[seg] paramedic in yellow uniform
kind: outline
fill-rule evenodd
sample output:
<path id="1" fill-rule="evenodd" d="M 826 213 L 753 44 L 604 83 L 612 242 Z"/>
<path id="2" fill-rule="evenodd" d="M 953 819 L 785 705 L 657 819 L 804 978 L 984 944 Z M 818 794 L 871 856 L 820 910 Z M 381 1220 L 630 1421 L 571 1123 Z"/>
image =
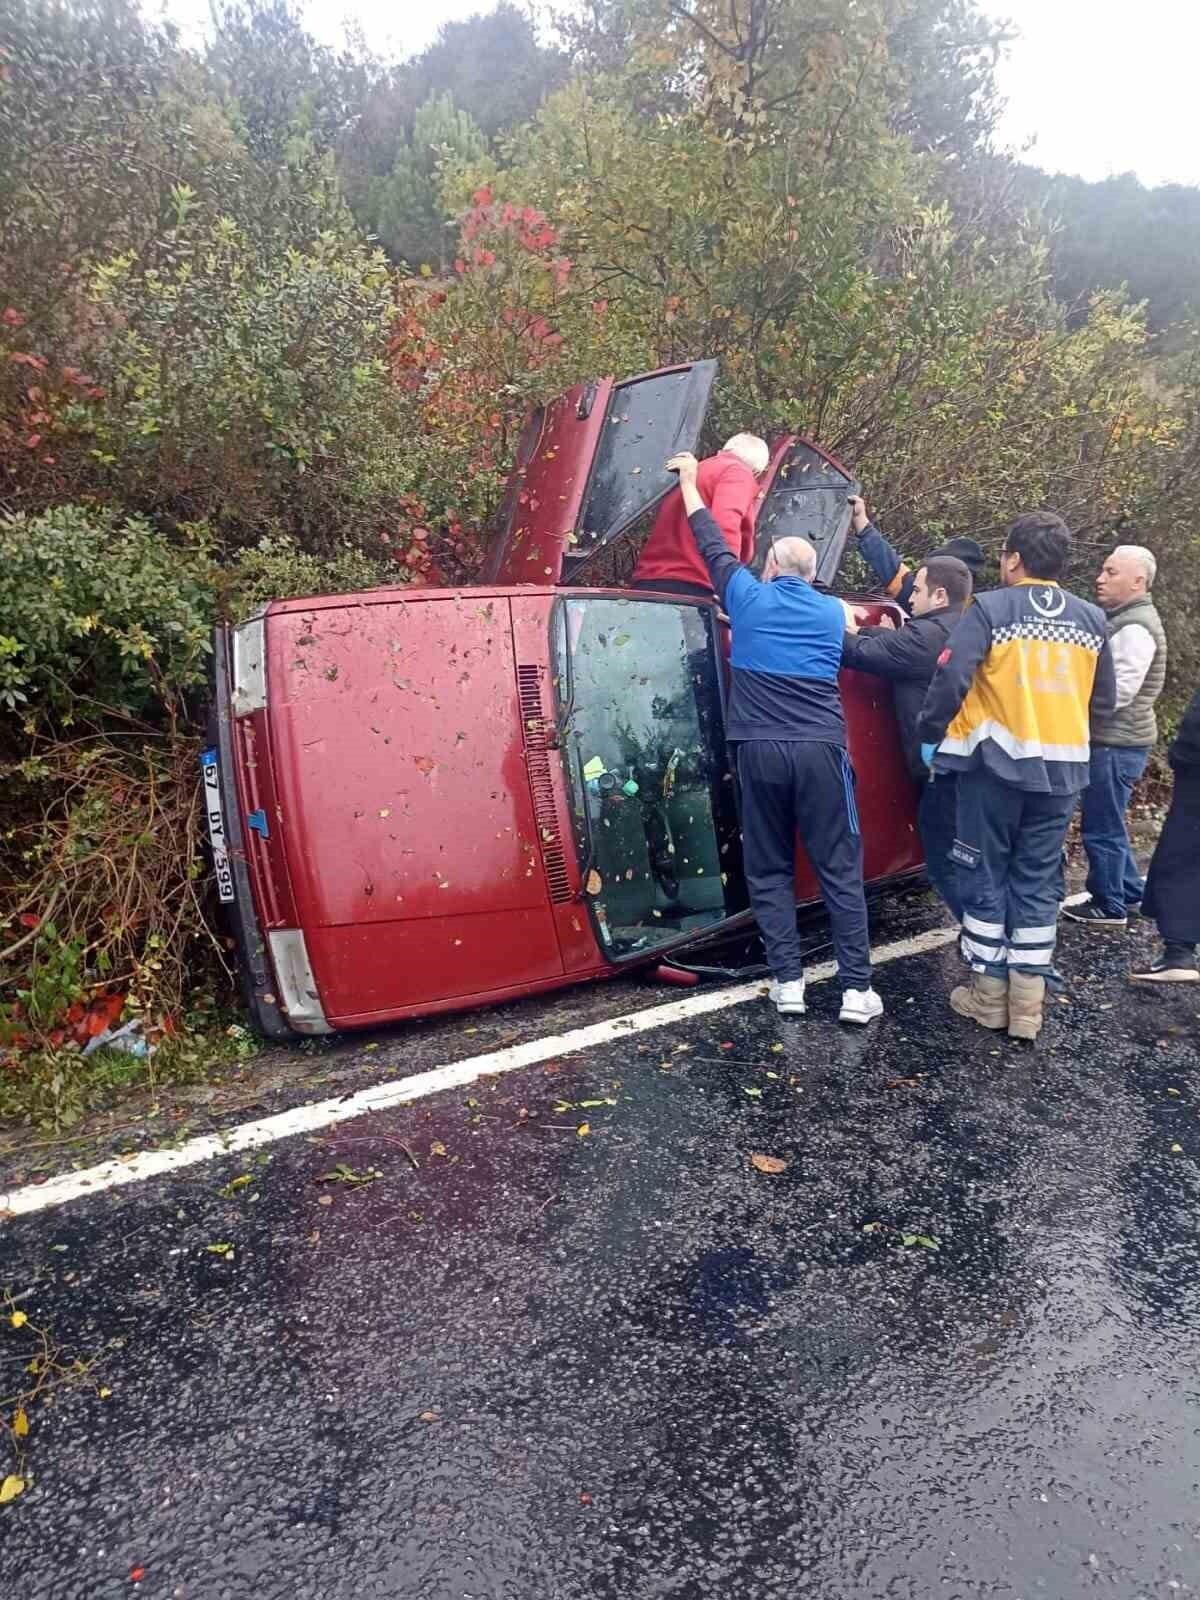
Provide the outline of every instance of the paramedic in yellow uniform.
<path id="1" fill-rule="evenodd" d="M 977 595 L 943 650 L 919 719 L 922 753 L 935 772 L 958 776 L 957 825 L 952 857 L 958 865 L 963 907 L 961 950 L 972 971 L 971 985 L 954 989 L 950 1004 L 961 1014 L 1018 1038 L 1033 1039 L 1041 1029 L 1046 977 L 1052 969 L 1057 927 L 1060 856 L 1070 818 L 1089 775 L 1089 717 L 1092 710 L 1104 715 L 1116 705 L 1116 680 L 1106 641 L 1105 613 L 1059 585 L 1071 545 L 1068 528 L 1052 511 L 1023 513 L 1010 527 L 1000 561 L 1002 588 Z"/>

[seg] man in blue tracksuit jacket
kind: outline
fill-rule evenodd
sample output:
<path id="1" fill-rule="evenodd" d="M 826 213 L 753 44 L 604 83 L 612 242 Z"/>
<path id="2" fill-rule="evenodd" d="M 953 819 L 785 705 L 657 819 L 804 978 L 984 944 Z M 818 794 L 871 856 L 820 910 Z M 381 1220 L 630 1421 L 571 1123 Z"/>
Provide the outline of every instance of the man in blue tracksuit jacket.
<path id="1" fill-rule="evenodd" d="M 843 993 L 840 1020 L 865 1024 L 882 1014 L 883 1004 L 872 988 L 862 846 L 838 680 L 847 615 L 841 602 L 812 588 L 816 554 L 806 540 L 791 538 L 775 541 L 760 581 L 734 557 L 696 487 L 696 457 L 686 453 L 673 457 L 667 467 L 677 472 L 691 531 L 733 629 L 726 737 L 734 745 L 741 796 L 744 867 L 751 903 L 765 944 L 772 975 L 771 998 L 782 1013 L 795 1014 L 805 1010 L 803 964 L 796 922 L 795 843 L 798 832 L 818 879 L 830 918 Z"/>

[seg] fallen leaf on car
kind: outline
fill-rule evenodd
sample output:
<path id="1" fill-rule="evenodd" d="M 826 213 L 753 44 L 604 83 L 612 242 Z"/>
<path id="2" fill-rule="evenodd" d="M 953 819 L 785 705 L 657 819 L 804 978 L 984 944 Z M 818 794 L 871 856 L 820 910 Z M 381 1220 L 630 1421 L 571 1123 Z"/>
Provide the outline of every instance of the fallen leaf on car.
<path id="1" fill-rule="evenodd" d="M 786 1170 L 788 1162 L 783 1159 L 760 1153 L 753 1153 L 750 1157 L 750 1163 L 757 1171 L 768 1174 L 777 1174 Z"/>
<path id="2" fill-rule="evenodd" d="M 0 1505 L 7 1504 L 24 1492 L 26 1485 L 25 1480 L 14 1474 L 8 1474 L 0 1485 Z"/>
<path id="3" fill-rule="evenodd" d="M 585 885 L 586 892 L 590 895 L 595 895 L 601 892 L 603 885 L 603 881 L 599 872 L 593 868 L 589 870 L 586 880 Z"/>

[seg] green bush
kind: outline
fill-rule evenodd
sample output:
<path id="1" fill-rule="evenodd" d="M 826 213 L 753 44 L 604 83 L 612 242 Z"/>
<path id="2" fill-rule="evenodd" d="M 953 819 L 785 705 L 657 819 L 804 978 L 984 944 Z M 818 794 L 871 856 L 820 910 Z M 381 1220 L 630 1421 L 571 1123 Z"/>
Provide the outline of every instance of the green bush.
<path id="1" fill-rule="evenodd" d="M 334 547 L 327 555 L 319 556 L 301 549 L 293 538 L 279 536 L 260 540 L 255 546 L 240 552 L 222 571 L 220 578 L 221 610 L 235 622 L 265 602 L 317 594 L 346 593 L 402 582 L 406 575 L 389 552 L 373 555 L 349 545 Z"/>
<path id="2" fill-rule="evenodd" d="M 181 693 L 205 681 L 214 604 L 211 554 L 202 543 L 171 541 L 144 519 L 64 504 L 40 515 L 0 517 L 0 563 L 5 585 L 4 632 L 0 640 L 0 706 L 37 723 L 46 717 L 67 724 L 83 709 L 139 716 L 174 711 Z"/>

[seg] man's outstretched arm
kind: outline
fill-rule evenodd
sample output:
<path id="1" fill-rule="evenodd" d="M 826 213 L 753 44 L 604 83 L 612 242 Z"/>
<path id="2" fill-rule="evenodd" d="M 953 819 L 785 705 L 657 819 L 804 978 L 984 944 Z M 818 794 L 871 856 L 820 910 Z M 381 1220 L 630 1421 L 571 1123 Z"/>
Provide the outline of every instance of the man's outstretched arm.
<path id="1" fill-rule="evenodd" d="M 852 528 L 856 538 L 859 553 L 886 594 L 897 602 L 905 611 L 909 611 L 915 575 L 901 559 L 897 551 L 868 517 L 864 499 L 860 496 L 850 497 L 852 512 Z"/>
<path id="2" fill-rule="evenodd" d="M 713 587 L 725 609 L 730 611 L 740 597 L 748 598 L 750 593 L 758 588 L 757 580 L 733 555 L 719 526 L 704 502 L 697 485 L 698 462 L 693 454 L 685 452 L 672 457 L 667 463 L 668 469 L 678 472 L 680 489 L 692 534 L 700 554 L 706 565 Z"/>

